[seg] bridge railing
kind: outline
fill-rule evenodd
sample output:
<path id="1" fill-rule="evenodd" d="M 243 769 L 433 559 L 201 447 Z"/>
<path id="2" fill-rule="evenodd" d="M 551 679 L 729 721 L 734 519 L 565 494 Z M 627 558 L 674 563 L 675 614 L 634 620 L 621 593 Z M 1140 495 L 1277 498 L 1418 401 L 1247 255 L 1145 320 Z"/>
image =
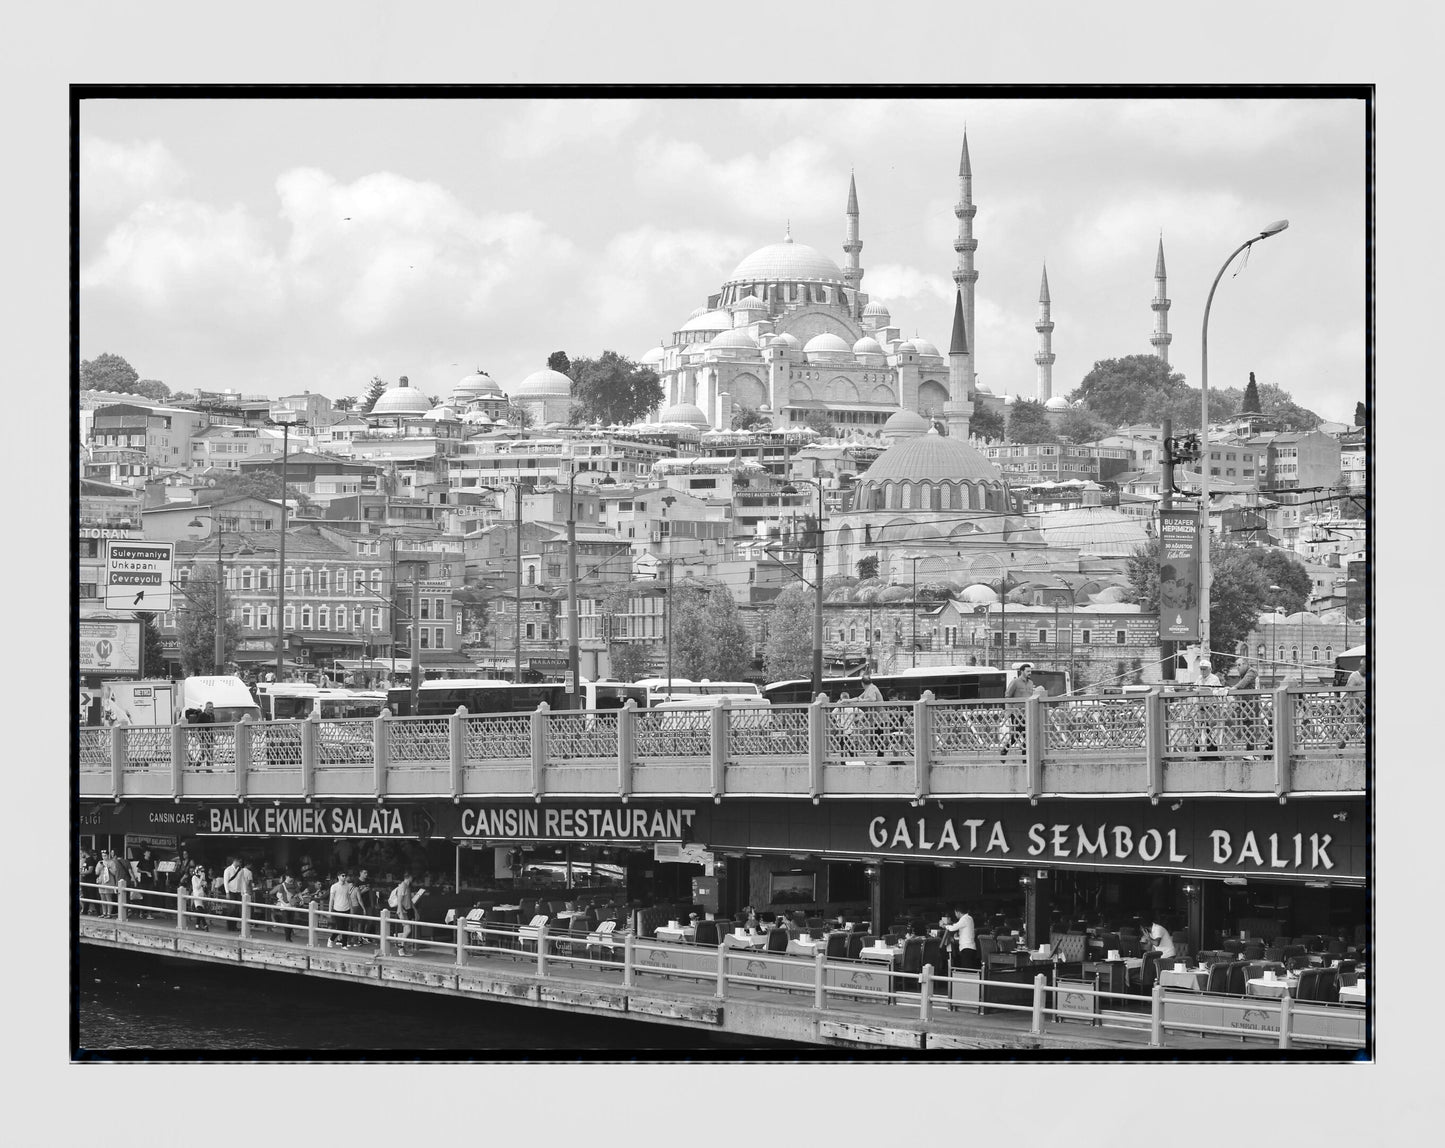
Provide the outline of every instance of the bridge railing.
<path id="1" fill-rule="evenodd" d="M 620 796 L 896 796 L 904 798 L 987 796 L 1255 794 L 1261 796 L 1363 792 L 1367 702 L 1363 689 L 1283 689 L 1267 691 L 969 701 L 855 702 L 653 710 L 550 711 L 545 705 L 533 713 L 428 717 L 252 722 L 203 726 L 84 728 L 79 733 L 79 777 L 82 797 L 478 797 L 563 795 Z"/>

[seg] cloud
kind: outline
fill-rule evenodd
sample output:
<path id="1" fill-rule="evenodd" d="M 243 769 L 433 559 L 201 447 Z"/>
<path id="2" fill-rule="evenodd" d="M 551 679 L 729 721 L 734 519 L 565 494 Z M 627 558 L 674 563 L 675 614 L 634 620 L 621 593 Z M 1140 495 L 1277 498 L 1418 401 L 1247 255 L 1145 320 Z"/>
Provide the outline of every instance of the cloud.
<path id="1" fill-rule="evenodd" d="M 1138 264 L 1141 242 L 1153 248 L 1161 228 L 1168 248 L 1197 241 L 1218 241 L 1219 221 L 1246 217 L 1244 198 L 1231 191 L 1182 192 L 1159 188 L 1112 200 L 1090 215 L 1079 214 L 1067 232 L 1066 251 L 1077 266 L 1096 269 L 1121 263 Z"/>
<path id="2" fill-rule="evenodd" d="M 658 325 L 657 337 L 662 338 L 685 321 L 689 312 L 704 301 L 748 249 L 750 243 L 742 237 L 704 229 L 670 229 L 647 225 L 616 236 L 608 243 L 588 281 L 588 293 L 595 308 L 595 322 L 609 324 L 642 318 L 649 324 Z M 686 307 L 679 314 L 679 298 L 686 300 Z"/>
<path id="3" fill-rule="evenodd" d="M 927 309 L 936 309 L 940 303 L 953 304 L 954 285 L 948 272 L 925 272 L 910 266 L 899 264 L 880 264 L 875 266 L 865 266 L 863 289 L 872 300 L 880 301 L 888 307 L 895 323 L 906 327 L 909 322 L 908 316 Z M 927 333 L 920 330 L 920 334 L 927 338 Z M 904 333 L 911 334 L 911 326 Z"/>
<path id="4" fill-rule="evenodd" d="M 186 183 L 187 172 L 161 141 L 121 143 L 96 137 L 82 139 L 80 150 L 80 206 L 83 214 L 111 215 L 128 210 L 151 198 L 172 195 Z"/>
<path id="5" fill-rule="evenodd" d="M 702 146 L 692 141 L 649 137 L 638 146 L 635 168 L 642 193 L 650 190 L 667 195 L 680 190 L 717 204 L 746 218 L 776 221 L 781 226 L 785 218 L 810 216 L 818 209 L 820 188 L 837 187 L 840 212 L 847 185 L 831 170 L 832 156 L 829 147 L 812 139 L 792 139 L 777 146 L 764 156 L 747 153 L 728 159 L 716 159 Z"/>
<path id="6" fill-rule="evenodd" d="M 501 158 L 514 162 L 534 160 L 551 153 L 568 149 L 610 147 L 642 116 L 647 106 L 645 101 L 617 99 L 589 99 L 585 100 L 540 100 L 521 105 L 520 114 L 515 114 L 504 123 L 499 134 L 498 151 Z"/>

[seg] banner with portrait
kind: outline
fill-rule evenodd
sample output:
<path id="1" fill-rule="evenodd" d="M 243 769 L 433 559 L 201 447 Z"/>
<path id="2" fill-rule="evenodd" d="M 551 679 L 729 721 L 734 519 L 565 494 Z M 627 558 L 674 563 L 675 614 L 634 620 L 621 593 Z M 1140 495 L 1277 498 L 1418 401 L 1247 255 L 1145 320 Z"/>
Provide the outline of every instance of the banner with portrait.
<path id="1" fill-rule="evenodd" d="M 1161 639 L 1176 641 L 1197 641 L 1199 636 L 1200 554 L 1199 518 L 1196 510 L 1160 511 L 1159 592 L 1159 630 Z"/>

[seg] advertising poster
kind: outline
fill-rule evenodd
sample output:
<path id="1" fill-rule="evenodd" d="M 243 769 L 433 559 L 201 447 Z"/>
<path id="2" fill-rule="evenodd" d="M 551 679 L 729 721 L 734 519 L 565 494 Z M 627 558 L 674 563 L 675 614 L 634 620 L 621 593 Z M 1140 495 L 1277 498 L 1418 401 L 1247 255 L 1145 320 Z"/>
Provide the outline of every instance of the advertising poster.
<path id="1" fill-rule="evenodd" d="M 1194 641 L 1199 639 L 1199 584 L 1200 578 L 1199 521 L 1197 511 L 1160 511 L 1159 630 L 1161 639 L 1177 641 Z"/>
<path id="2" fill-rule="evenodd" d="M 140 623 L 136 621 L 106 620 L 79 620 L 79 668 L 81 674 L 139 674 Z"/>

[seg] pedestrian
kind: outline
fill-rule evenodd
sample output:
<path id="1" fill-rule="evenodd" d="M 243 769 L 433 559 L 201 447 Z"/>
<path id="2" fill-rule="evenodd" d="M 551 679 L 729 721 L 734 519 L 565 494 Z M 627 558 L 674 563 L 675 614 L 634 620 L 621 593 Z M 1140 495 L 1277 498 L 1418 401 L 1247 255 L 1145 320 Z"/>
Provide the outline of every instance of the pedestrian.
<path id="1" fill-rule="evenodd" d="M 372 923 L 368 918 L 377 916 L 376 893 L 371 883 L 368 870 L 362 869 L 359 874 L 355 887 L 360 906 L 360 913 L 364 915 L 358 923 L 358 931 L 363 934 L 369 935 L 373 932 Z"/>
<path id="2" fill-rule="evenodd" d="M 1222 703 L 1215 701 L 1215 697 L 1226 692 L 1210 661 L 1201 659 L 1198 666 L 1199 678 L 1197 685 L 1199 693 L 1198 705 L 1197 748 L 1205 752 L 1216 753 L 1222 740 L 1220 726 L 1223 716 L 1221 712 Z"/>
<path id="3" fill-rule="evenodd" d="M 1014 679 L 1009 685 L 1005 694 L 1006 723 L 1001 751 L 1002 758 L 1006 758 L 1011 747 L 1017 742 L 1021 756 L 1026 756 L 1026 709 L 1021 703 L 1035 694 L 1032 679 L 1032 667 L 1030 663 L 1021 663 Z M 1016 702 L 1012 707 L 1006 704 L 1011 701 Z"/>
<path id="4" fill-rule="evenodd" d="M 289 873 L 282 879 L 275 892 L 276 914 L 281 924 L 284 938 L 289 944 L 293 939 L 294 926 L 292 923 L 296 912 L 303 907 L 302 890 L 295 877 Z"/>
<path id="5" fill-rule="evenodd" d="M 214 703 L 208 700 L 200 710 L 196 712 L 191 724 L 209 727 L 198 731 L 193 737 L 197 739 L 201 767 L 209 771 L 214 765 L 214 741 L 215 735 L 214 726 L 215 720 Z"/>
<path id="6" fill-rule="evenodd" d="M 197 864 L 192 872 L 191 879 L 192 886 L 191 893 L 193 912 L 193 920 L 196 928 L 200 930 L 209 931 L 210 925 L 206 914 L 207 900 L 206 880 L 207 876 L 204 866 Z"/>
<path id="7" fill-rule="evenodd" d="M 1352 671 L 1347 678 L 1346 685 L 1347 688 L 1363 688 L 1366 684 L 1366 659 L 1362 657 L 1357 668 Z"/>
<path id="8" fill-rule="evenodd" d="M 144 849 L 140 860 L 135 863 L 137 878 L 137 904 L 143 907 L 138 915 L 150 920 L 154 915 L 149 910 L 157 904 L 153 897 L 148 898 L 148 894 L 154 890 L 156 882 L 155 866 L 150 849 Z"/>
<path id="9" fill-rule="evenodd" d="M 410 872 L 406 872 L 389 896 L 388 905 L 397 920 L 401 922 L 397 952 L 401 955 L 407 955 L 407 943 L 411 936 L 411 922 L 414 911 L 412 891 L 412 876 Z"/>
<path id="10" fill-rule="evenodd" d="M 239 856 L 233 854 L 229 856 L 227 865 L 222 874 L 223 894 L 227 901 L 234 902 L 239 901 L 240 891 L 240 880 L 241 862 Z M 227 931 L 236 932 L 239 927 L 232 915 L 233 909 L 228 904 L 226 914 Z M 234 911 L 239 912 L 238 906 Z"/>
<path id="11" fill-rule="evenodd" d="M 349 912 L 357 918 L 354 922 L 354 931 L 346 943 L 350 946 L 360 946 L 366 943 L 362 936 L 362 928 L 360 917 L 366 911 L 363 897 L 355 882 L 347 875 L 347 886 L 350 900 L 349 905 Z"/>
<path id="12" fill-rule="evenodd" d="M 253 872 L 247 859 L 241 856 L 236 877 L 237 897 L 238 904 L 237 909 L 238 915 L 241 911 L 242 904 L 249 900 L 254 900 L 256 887 Z"/>
<path id="13" fill-rule="evenodd" d="M 1246 754 L 1252 754 L 1257 744 L 1264 745 L 1270 741 L 1267 730 L 1262 730 L 1260 724 L 1260 707 L 1258 698 L 1248 691 L 1259 690 L 1258 672 L 1254 665 L 1246 659 L 1239 659 L 1229 673 L 1234 680 L 1229 689 L 1230 693 L 1247 695 L 1234 698 L 1234 708 L 1239 726 L 1243 732 Z"/>
<path id="14" fill-rule="evenodd" d="M 975 922 L 971 915 L 961 906 L 954 906 L 954 919 L 951 923 L 945 917 L 940 921 L 948 934 L 953 951 L 952 956 L 952 967 L 957 968 L 977 970 L 981 968 L 980 954 L 977 945 Z"/>
<path id="15" fill-rule="evenodd" d="M 353 901 L 352 889 L 349 882 L 349 876 L 343 869 L 330 888 L 328 898 L 328 912 L 330 916 L 330 935 L 327 941 L 327 947 L 346 947 L 351 939 L 347 927 Z"/>
<path id="16" fill-rule="evenodd" d="M 846 691 L 841 694 L 838 707 L 834 712 L 842 755 L 846 760 L 858 757 L 855 739 L 858 714 L 856 707 L 850 705 L 850 696 Z"/>

